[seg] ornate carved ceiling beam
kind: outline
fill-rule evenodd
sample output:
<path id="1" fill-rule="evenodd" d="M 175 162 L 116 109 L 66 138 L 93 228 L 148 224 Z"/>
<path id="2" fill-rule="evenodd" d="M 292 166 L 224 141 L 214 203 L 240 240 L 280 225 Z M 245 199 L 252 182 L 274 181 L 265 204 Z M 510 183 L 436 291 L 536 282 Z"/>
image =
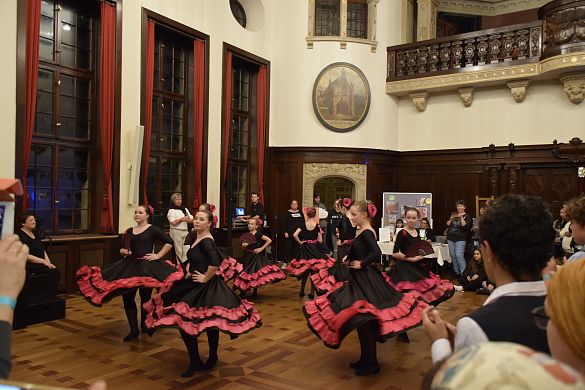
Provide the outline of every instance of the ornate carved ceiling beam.
<path id="1" fill-rule="evenodd" d="M 474 15 L 493 16 L 521 11 L 538 8 L 550 2 L 550 0 L 439 0 L 437 10 L 441 12 L 449 12 Z"/>

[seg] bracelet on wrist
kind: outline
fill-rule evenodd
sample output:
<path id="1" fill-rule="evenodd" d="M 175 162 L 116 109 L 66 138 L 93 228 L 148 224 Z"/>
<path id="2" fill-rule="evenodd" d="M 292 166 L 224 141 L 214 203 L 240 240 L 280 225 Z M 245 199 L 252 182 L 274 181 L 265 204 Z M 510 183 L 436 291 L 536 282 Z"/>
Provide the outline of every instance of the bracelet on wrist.
<path id="1" fill-rule="evenodd" d="M 0 296 L 0 305 L 5 305 L 11 307 L 14 311 L 14 309 L 16 305 L 16 300 L 10 297 L 6 296 Z"/>

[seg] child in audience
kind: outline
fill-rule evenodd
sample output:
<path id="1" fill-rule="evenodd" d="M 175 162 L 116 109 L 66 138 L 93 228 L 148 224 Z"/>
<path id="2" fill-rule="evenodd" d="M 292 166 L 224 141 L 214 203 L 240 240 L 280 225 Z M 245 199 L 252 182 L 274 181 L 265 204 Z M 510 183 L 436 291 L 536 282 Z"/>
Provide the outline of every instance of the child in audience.
<path id="1" fill-rule="evenodd" d="M 487 280 L 487 275 L 483 263 L 480 250 L 476 248 L 473 253 L 473 258 L 468 264 L 462 276 L 458 277 L 458 280 L 461 285 L 459 286 L 454 286 L 456 291 L 475 291 L 482 287 L 482 283 Z"/>

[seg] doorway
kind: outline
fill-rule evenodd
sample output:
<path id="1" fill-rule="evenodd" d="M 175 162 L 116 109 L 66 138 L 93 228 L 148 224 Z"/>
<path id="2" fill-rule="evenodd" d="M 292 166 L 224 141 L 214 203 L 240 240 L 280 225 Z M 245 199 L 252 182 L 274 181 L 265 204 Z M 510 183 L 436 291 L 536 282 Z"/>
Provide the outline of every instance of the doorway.
<path id="1" fill-rule="evenodd" d="M 321 198 L 321 203 L 323 203 L 328 211 L 332 209 L 336 199 L 343 198 L 348 198 L 355 199 L 356 193 L 355 184 L 350 180 L 346 178 L 338 176 L 333 177 L 327 177 L 321 179 L 314 183 L 313 193 L 319 193 Z"/>

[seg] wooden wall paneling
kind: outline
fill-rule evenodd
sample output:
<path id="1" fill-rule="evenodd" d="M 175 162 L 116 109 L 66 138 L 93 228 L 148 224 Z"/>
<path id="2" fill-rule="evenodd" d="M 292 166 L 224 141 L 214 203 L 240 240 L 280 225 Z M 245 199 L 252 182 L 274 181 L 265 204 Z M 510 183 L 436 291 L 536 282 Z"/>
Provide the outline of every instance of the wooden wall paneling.
<path id="1" fill-rule="evenodd" d="M 475 198 L 480 192 L 480 187 L 481 171 L 475 172 L 445 172 L 444 181 L 446 190 L 444 195 L 445 203 L 445 209 L 436 208 L 434 211 L 438 217 L 442 217 L 438 221 L 443 221 L 443 225 L 445 224 L 451 213 L 451 212 L 456 211 L 455 202 L 460 199 L 466 200 L 467 205 L 466 212 L 472 216 L 476 215 L 475 204 Z"/>

